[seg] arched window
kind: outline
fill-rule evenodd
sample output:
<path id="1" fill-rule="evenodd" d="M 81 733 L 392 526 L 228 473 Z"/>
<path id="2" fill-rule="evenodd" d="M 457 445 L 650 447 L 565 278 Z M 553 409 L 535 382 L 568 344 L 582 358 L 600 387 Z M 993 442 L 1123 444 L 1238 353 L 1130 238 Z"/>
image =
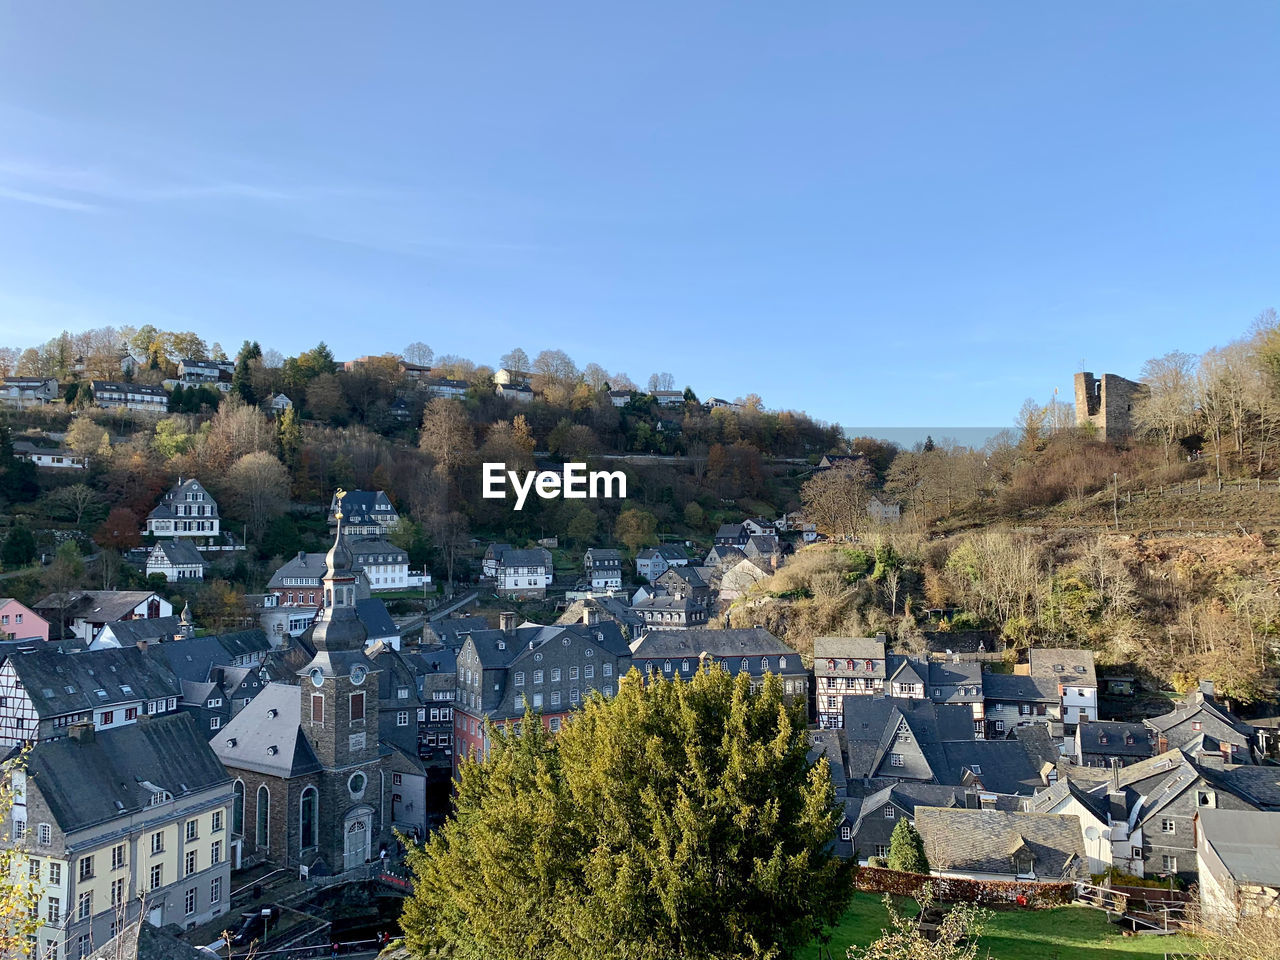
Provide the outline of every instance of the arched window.
<path id="1" fill-rule="evenodd" d="M 768 663 L 768 657 L 762 657 L 761 662 L 761 671 L 767 672 L 769 668 Z"/>
<path id="2" fill-rule="evenodd" d="M 264 848 L 268 846 L 269 836 L 269 812 L 270 796 L 268 787 L 264 784 L 259 787 L 256 797 L 256 835 L 255 840 L 256 846 Z"/>
<path id="3" fill-rule="evenodd" d="M 328 588 L 324 592 L 324 603 L 325 607 L 330 607 L 333 605 L 332 590 Z"/>
<path id="4" fill-rule="evenodd" d="M 689 672 L 689 661 L 686 659 L 681 661 L 681 671 L 685 673 Z"/>
<path id="5" fill-rule="evenodd" d="M 314 786 L 309 786 L 303 790 L 300 800 L 300 849 L 305 850 L 318 845 L 317 836 L 318 810 L 318 793 Z"/>
<path id="6" fill-rule="evenodd" d="M 740 666 L 740 671 L 749 671 L 749 664 L 748 659 L 744 657 L 741 659 Z"/>
<path id="7" fill-rule="evenodd" d="M 244 817 L 245 787 L 243 781 L 237 779 L 234 784 L 233 791 L 232 831 L 233 835 L 243 835 L 244 829 Z"/>
<path id="8" fill-rule="evenodd" d="M 846 669 L 852 671 L 856 669 L 855 662 L 851 659 L 846 660 Z"/>
<path id="9" fill-rule="evenodd" d="M 869 659 L 865 661 L 865 669 L 870 672 L 873 668 L 873 662 Z"/>
<path id="10" fill-rule="evenodd" d="M 786 657 L 779 657 L 779 670 L 786 670 Z"/>
<path id="11" fill-rule="evenodd" d="M 671 662 L 668 660 L 664 661 L 663 669 L 664 673 L 670 673 L 672 669 Z"/>
<path id="12" fill-rule="evenodd" d="M 833 671 L 836 667 L 836 663 L 834 659 L 828 659 L 828 669 Z"/>

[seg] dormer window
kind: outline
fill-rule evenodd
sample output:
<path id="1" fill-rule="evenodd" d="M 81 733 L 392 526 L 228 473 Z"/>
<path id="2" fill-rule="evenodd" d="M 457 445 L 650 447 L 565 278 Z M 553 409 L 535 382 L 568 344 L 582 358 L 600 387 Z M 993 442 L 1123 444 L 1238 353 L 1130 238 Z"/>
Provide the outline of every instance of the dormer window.
<path id="1" fill-rule="evenodd" d="M 1034 863 L 1032 855 L 1028 852 L 1021 852 L 1014 858 L 1017 874 L 1020 876 L 1028 876 L 1032 875 L 1034 868 Z"/>

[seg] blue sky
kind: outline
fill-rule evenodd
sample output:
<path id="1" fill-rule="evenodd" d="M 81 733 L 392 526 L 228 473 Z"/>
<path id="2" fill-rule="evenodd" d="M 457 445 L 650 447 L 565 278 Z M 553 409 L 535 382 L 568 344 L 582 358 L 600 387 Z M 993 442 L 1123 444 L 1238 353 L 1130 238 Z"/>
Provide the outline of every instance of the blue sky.
<path id="1" fill-rule="evenodd" d="M 639 379 L 665 369 L 703 396 L 760 393 L 768 406 L 799 408 L 846 425 L 1009 425 L 1025 396 L 1048 397 L 1080 368 L 1135 375 L 1145 358 L 1174 348 L 1197 352 L 1241 334 L 1261 309 L 1279 305 L 1280 7 L 1273 3 L 1196 4 L 1164 1 L 1118 4 L 606 3 L 3 4 L 0 8 L 0 342 L 27 347 L 64 328 L 148 323 L 196 331 L 233 349 L 247 336 L 289 354 L 326 339 L 339 357 L 398 349 L 415 340 L 489 364 L 510 347 L 555 347 Z"/>

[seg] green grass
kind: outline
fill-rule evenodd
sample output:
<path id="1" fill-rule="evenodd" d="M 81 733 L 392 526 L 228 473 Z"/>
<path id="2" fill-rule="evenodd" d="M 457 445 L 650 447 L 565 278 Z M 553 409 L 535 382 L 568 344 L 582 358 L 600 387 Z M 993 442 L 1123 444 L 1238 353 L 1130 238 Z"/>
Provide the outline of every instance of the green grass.
<path id="1" fill-rule="evenodd" d="M 989 954 L 992 960 L 1117 960 L 1133 959 L 1164 960 L 1166 953 L 1190 952 L 1195 942 L 1183 937 L 1122 936 L 1118 928 L 1107 922 L 1105 914 L 1087 907 L 1069 906 L 1050 910 L 993 912 L 981 942 L 980 958 Z M 843 960 L 850 945 L 865 946 L 877 939 L 887 923 L 887 914 L 878 896 L 856 892 L 852 904 L 832 934 L 831 957 Z M 819 946 L 811 945 L 799 954 L 802 960 L 820 960 Z"/>

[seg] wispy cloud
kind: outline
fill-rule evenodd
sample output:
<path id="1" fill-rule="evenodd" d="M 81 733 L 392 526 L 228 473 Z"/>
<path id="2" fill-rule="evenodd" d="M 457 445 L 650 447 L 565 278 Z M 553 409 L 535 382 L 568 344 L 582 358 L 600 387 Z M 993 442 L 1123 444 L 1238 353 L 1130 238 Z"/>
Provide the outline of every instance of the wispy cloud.
<path id="1" fill-rule="evenodd" d="M 74 212 L 91 213 L 101 212 L 102 208 L 97 205 L 46 194 L 11 188 L 0 185 L 0 199 Z"/>

